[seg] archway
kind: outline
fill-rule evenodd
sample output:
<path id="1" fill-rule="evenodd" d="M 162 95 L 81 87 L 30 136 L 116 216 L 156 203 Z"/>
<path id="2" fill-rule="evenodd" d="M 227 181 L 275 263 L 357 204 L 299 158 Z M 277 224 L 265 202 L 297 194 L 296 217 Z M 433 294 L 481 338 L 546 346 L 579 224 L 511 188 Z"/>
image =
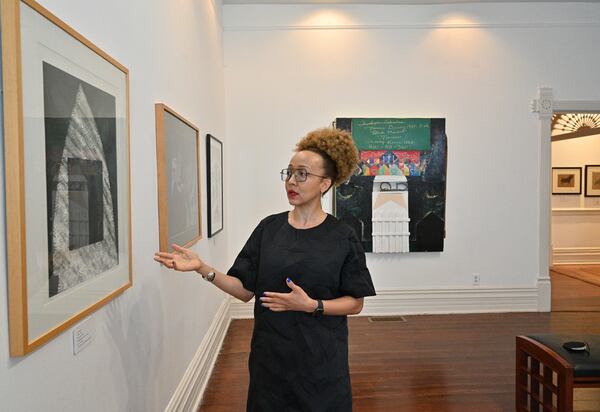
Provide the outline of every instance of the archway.
<path id="1" fill-rule="evenodd" d="M 574 113 L 578 112 L 595 113 L 600 113 L 600 101 L 572 100 L 554 100 L 553 91 L 551 87 L 541 87 L 538 91 L 538 97 L 532 101 L 531 106 L 532 112 L 538 113 L 539 119 L 539 167 L 538 171 L 539 181 L 539 194 L 538 201 L 539 205 L 538 224 L 538 276 L 537 280 L 538 298 L 538 311 L 551 311 L 551 282 L 550 277 L 551 243 L 550 233 L 551 221 L 551 137 L 552 117 L 554 113 Z"/>

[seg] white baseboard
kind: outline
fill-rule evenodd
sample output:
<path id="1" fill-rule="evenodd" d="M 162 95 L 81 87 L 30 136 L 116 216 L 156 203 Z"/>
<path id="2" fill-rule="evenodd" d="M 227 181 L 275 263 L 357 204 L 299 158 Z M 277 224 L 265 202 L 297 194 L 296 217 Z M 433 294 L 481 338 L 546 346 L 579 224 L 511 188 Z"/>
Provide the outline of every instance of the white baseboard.
<path id="1" fill-rule="evenodd" d="M 232 319 L 250 319 L 254 317 L 253 312 L 255 300 L 254 298 L 246 303 L 234 298 L 230 297 L 230 313 Z"/>
<path id="2" fill-rule="evenodd" d="M 568 248 L 553 248 L 553 252 L 552 261 L 553 265 L 562 265 L 585 264 L 600 264 L 600 247 L 570 247 Z"/>
<path id="3" fill-rule="evenodd" d="M 366 298 L 363 310 L 360 314 L 364 316 L 383 315 L 464 313 L 505 312 L 528 312 L 541 310 L 538 306 L 538 291 L 537 287 L 525 288 L 488 288 L 474 287 L 472 288 L 438 289 L 393 289 L 379 290 L 376 296 Z M 253 301 L 246 303 L 231 300 L 231 314 L 233 319 L 253 318 Z"/>
<path id="4" fill-rule="evenodd" d="M 538 311 L 537 288 L 488 288 L 474 287 L 472 288 L 464 288 L 432 290 L 413 289 L 395 290 L 381 290 L 376 296 L 365 299 L 364 309 L 361 314 L 371 316 L 375 315 L 422 314 L 471 313 L 504 312 L 519 312 Z"/>
<path id="5" fill-rule="evenodd" d="M 204 338 L 200 344 L 193 358 L 177 388 L 165 410 L 168 412 L 193 412 L 198 410 L 203 394 L 215 364 L 231 320 L 230 311 L 230 299 L 225 298 L 218 310 Z"/>
<path id="6" fill-rule="evenodd" d="M 550 277 L 538 277 L 537 282 L 538 306 L 538 312 L 551 312 L 551 281 Z"/>

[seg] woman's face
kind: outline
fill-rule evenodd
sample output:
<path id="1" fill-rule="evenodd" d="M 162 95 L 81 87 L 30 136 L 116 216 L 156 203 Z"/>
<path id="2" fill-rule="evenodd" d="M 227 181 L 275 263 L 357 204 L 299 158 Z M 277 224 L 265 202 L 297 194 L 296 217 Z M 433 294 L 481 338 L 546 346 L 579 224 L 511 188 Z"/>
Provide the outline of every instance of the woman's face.
<path id="1" fill-rule="evenodd" d="M 285 186 L 289 203 L 294 206 L 300 206 L 311 202 L 321 198 L 322 194 L 328 189 L 331 184 L 331 179 L 321 177 L 325 173 L 322 156 L 314 152 L 305 150 L 296 152 L 290 161 L 288 169 L 292 170 L 292 176 L 285 182 Z M 306 180 L 302 182 L 298 181 L 295 172 L 300 170 L 307 172 Z"/>

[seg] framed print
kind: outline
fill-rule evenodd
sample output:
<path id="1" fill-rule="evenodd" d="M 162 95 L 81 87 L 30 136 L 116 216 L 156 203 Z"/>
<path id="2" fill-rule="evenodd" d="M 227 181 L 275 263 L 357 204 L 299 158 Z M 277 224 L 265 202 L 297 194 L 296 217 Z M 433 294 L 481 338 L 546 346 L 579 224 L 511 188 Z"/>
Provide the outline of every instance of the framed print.
<path id="1" fill-rule="evenodd" d="M 446 193 L 448 141 L 445 118 L 365 118 L 337 117 L 335 121 L 335 127 L 350 132 L 359 152 L 359 164 L 351 178 L 333 190 L 333 213 L 338 219 L 353 228 L 366 253 L 443 252 L 446 233 Z M 390 235 L 384 231 L 392 227 L 395 234 Z"/>
<path id="2" fill-rule="evenodd" d="M 206 135 L 207 176 L 208 194 L 207 198 L 208 222 L 208 238 L 212 237 L 223 230 L 223 145 L 221 141 L 209 134 Z"/>
<path id="3" fill-rule="evenodd" d="M 132 285 L 131 256 L 128 91 L 128 70 L 36 2 L 29 0 L 1 0 L 5 146 L 8 272 L 8 290 L 11 356 L 19 356 L 27 354 L 112 299 Z"/>
<path id="4" fill-rule="evenodd" d="M 581 181 L 582 167 L 552 167 L 552 195 L 563 194 L 573 194 L 577 195 L 581 194 Z"/>
<path id="5" fill-rule="evenodd" d="M 184 247 L 189 247 L 201 238 L 201 229 L 199 149 L 199 131 L 195 126 L 166 105 L 160 103 L 155 105 L 156 123 L 159 217 L 159 246 L 161 251 L 171 251 L 174 243 Z"/>
<path id="6" fill-rule="evenodd" d="M 585 165 L 585 197 L 596 197 L 600 196 L 600 165 Z"/>

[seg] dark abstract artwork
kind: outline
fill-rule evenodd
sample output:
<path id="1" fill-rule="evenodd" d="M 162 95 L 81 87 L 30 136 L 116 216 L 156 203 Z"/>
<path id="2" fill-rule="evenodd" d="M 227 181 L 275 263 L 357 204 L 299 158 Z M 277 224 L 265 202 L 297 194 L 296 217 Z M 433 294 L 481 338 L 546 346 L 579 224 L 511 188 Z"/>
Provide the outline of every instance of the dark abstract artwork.
<path id="1" fill-rule="evenodd" d="M 54 296 L 88 280 L 118 265 L 118 223 L 116 151 L 116 116 L 115 97 L 49 64 L 44 62 L 43 67 L 47 205 L 49 296 Z"/>
<path id="2" fill-rule="evenodd" d="M 427 119 L 428 123 L 430 146 L 425 150 L 416 150 L 409 128 L 403 136 L 380 140 L 386 142 L 387 147 L 379 147 L 375 144 L 367 150 L 360 150 L 360 164 L 355 174 L 348 181 L 337 188 L 334 195 L 334 214 L 342 221 L 350 225 L 355 231 L 367 252 L 373 252 L 372 213 L 372 200 L 374 180 L 375 176 L 400 174 L 406 176 L 408 184 L 409 233 L 409 252 L 430 251 L 443 251 L 445 232 L 446 169 L 447 161 L 447 137 L 445 131 L 445 119 Z M 336 123 L 337 128 L 352 132 L 353 118 L 337 118 Z M 382 119 L 381 123 L 418 121 L 420 125 L 424 119 Z M 388 147 L 390 141 L 399 142 L 393 147 Z M 361 137 L 365 145 L 365 137 Z M 421 126 L 419 133 L 423 134 Z"/>
<path id="3" fill-rule="evenodd" d="M 208 216 L 207 220 L 208 226 L 208 237 L 213 237 L 223 229 L 223 143 L 209 133 L 206 137 L 207 176 L 207 206 Z"/>

